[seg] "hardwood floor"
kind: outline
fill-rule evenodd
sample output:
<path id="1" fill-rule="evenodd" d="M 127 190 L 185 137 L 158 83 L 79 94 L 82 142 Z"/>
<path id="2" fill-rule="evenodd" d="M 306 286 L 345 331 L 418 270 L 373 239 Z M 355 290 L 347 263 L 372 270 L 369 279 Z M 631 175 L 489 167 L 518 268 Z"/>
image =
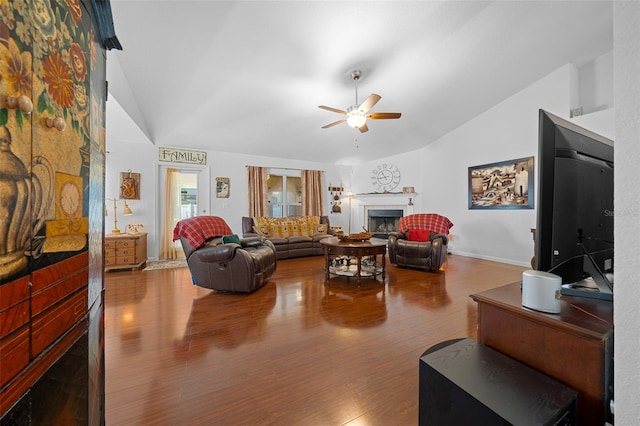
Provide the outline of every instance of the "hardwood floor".
<path id="1" fill-rule="evenodd" d="M 418 420 L 418 368 L 420 355 L 435 343 L 458 337 L 476 337 L 476 305 L 468 295 L 522 279 L 522 267 L 453 255 L 449 255 L 445 273 L 435 273 L 397 268 L 388 264 L 385 282 L 364 279 L 358 288 L 354 279 L 338 277 L 325 284 L 322 256 L 279 261 L 276 272 L 267 285 L 250 295 L 219 294 L 192 285 L 187 268 L 146 271 L 110 272 L 106 274 L 105 338 L 106 352 L 106 425 L 416 425 Z"/>

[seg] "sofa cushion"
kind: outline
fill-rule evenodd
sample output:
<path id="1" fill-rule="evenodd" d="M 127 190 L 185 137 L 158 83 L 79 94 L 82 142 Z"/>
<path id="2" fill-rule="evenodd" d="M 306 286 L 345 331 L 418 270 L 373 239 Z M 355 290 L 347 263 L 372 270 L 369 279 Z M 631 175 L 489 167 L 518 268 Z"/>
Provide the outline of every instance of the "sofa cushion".
<path id="1" fill-rule="evenodd" d="M 290 241 L 286 238 L 282 238 L 270 237 L 268 239 L 276 246 L 287 245 L 289 242 Z"/>

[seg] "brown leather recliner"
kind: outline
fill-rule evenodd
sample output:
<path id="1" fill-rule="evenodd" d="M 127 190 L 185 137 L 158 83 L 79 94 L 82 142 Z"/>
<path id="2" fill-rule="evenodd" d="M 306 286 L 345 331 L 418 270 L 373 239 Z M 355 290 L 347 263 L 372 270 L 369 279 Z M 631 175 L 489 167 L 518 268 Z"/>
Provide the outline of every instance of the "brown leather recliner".
<path id="1" fill-rule="evenodd" d="M 224 242 L 226 236 L 232 235 L 230 229 L 220 218 L 209 216 L 199 216 L 179 221 L 174 230 L 174 239 L 180 239 L 194 284 L 221 292 L 239 292 L 248 293 L 257 290 L 269 280 L 276 269 L 277 261 L 275 248 L 271 242 L 260 237 L 242 238 L 237 238 L 236 242 Z"/>
<path id="2" fill-rule="evenodd" d="M 449 229 L 454 225 L 446 217 L 435 214 L 416 214 L 402 217 L 399 222 L 399 232 L 390 233 L 388 237 L 388 246 L 390 263 L 399 266 L 422 268 L 431 271 L 438 271 L 446 261 Z"/>

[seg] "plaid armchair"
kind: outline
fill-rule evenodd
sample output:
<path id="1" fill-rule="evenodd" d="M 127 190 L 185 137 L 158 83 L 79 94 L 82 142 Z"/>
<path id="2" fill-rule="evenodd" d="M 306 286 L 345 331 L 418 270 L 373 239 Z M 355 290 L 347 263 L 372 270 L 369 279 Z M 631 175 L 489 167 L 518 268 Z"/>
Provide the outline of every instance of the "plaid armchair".
<path id="1" fill-rule="evenodd" d="M 454 225 L 447 217 L 432 213 L 422 213 L 405 216 L 400 219 L 398 232 L 390 233 L 388 239 L 388 244 L 390 263 L 400 267 L 413 267 L 420 268 L 430 271 L 438 271 L 446 260 L 449 230 Z"/>

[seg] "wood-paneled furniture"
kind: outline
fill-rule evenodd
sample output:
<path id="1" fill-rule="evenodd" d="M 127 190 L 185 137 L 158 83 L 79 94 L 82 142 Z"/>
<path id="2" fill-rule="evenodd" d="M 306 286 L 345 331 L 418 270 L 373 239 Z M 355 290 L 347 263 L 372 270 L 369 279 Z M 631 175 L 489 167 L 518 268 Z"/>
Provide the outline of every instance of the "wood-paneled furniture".
<path id="1" fill-rule="evenodd" d="M 105 270 L 130 269 L 139 269 L 143 268 L 147 260 L 147 233 L 140 233 L 138 234 L 109 234 L 105 236 Z"/>
<path id="2" fill-rule="evenodd" d="M 386 240 L 375 238 L 365 241 L 342 241 L 335 237 L 328 237 L 319 241 L 324 248 L 325 268 L 325 280 L 328 281 L 331 275 L 356 276 L 358 283 L 363 276 L 376 278 L 380 274 L 384 282 L 385 268 Z M 349 264 L 337 265 L 332 266 L 332 259 L 341 256 L 352 258 L 356 259 L 356 265 L 351 265 L 349 260 Z M 362 258 L 371 256 L 375 259 L 379 254 L 381 258 L 380 264 L 376 262 L 363 268 Z"/>
<path id="3" fill-rule="evenodd" d="M 577 414 L 577 425 L 602 425 L 606 421 L 611 421 L 609 406 L 613 388 L 613 303 L 605 301 L 567 296 L 562 297 L 560 314 L 545 314 L 522 307 L 522 302 L 520 282 L 470 295 L 478 303 L 478 341 L 540 371 L 578 391 Z"/>

